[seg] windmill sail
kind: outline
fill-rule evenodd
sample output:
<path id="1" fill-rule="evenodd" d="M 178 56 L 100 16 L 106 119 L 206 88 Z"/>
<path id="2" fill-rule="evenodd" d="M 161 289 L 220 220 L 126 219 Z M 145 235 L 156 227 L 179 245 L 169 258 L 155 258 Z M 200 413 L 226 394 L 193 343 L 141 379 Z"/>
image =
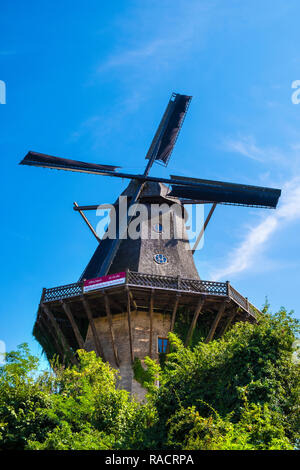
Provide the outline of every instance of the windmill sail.
<path id="1" fill-rule="evenodd" d="M 102 169 L 105 173 L 108 172 L 113 172 L 120 167 L 116 166 L 96 164 L 73 160 L 57 157 L 35 152 L 29 151 L 20 164 L 25 165 L 45 167 L 49 168 L 81 172 L 101 174 Z"/>
<path id="2" fill-rule="evenodd" d="M 248 185 L 223 182 L 206 180 L 176 176 L 172 175 L 171 178 L 177 182 L 181 180 L 183 184 L 187 184 L 190 181 L 194 186 L 183 186 L 176 184 L 172 184 L 172 189 L 168 196 L 172 196 L 187 199 L 209 202 L 214 202 L 231 204 L 267 208 L 276 208 L 279 198 L 281 194 L 281 190 L 272 188 L 252 186 Z"/>
<path id="3" fill-rule="evenodd" d="M 146 156 L 147 159 L 151 159 L 155 154 L 155 160 L 159 160 L 167 166 L 185 117 L 192 97 L 190 96 L 173 93 L 153 140 Z"/>

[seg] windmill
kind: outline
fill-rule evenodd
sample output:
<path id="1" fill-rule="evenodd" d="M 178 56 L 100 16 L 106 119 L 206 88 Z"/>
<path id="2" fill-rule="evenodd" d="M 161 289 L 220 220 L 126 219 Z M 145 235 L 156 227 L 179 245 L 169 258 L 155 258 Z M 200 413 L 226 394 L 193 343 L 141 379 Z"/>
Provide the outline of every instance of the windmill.
<path id="1" fill-rule="evenodd" d="M 74 209 L 80 213 L 97 239 L 99 245 L 77 283 L 43 290 L 34 332 L 49 357 L 56 353 L 64 360 L 77 361 L 74 352 L 79 347 L 94 350 L 114 366 L 120 368 L 124 387 L 137 393 L 142 393 L 133 379 L 131 364 L 136 356 L 142 360 L 146 354 L 156 357 L 167 348 L 166 334 L 174 329 L 178 307 L 184 307 L 189 314 L 190 324 L 185 340 L 189 345 L 198 322 L 206 316 L 208 333 L 205 341 L 209 341 L 217 334 L 222 335 L 233 321 L 255 321 L 256 309 L 228 283 L 220 283 L 200 280 L 193 258 L 193 254 L 217 205 L 226 204 L 264 208 L 276 208 L 281 191 L 277 189 L 172 175 L 168 178 L 150 176 L 150 171 L 154 163 L 159 163 L 167 167 L 192 97 L 173 92 L 146 156 L 147 163 L 143 174 L 133 174 L 121 172 L 118 166 L 96 164 L 56 157 L 30 151 L 20 163 L 26 165 L 80 172 L 112 177 L 129 179 L 130 183 L 122 195 L 128 198 L 128 210 L 121 212 L 119 199 L 114 205 L 119 217 L 117 236 L 113 238 L 105 237 L 101 240 L 84 214 L 84 210 L 94 210 L 99 206 L 79 206 L 74 202 Z M 136 217 L 131 210 L 138 202 L 150 207 L 154 202 L 180 208 L 172 219 L 170 239 L 164 238 L 159 216 L 148 216 L 144 222 L 146 228 L 159 234 L 152 239 L 132 240 L 127 236 L 130 225 Z M 187 248 L 188 241 L 185 229 L 184 204 L 213 204 L 192 250 Z M 174 241 L 174 232 L 179 223 L 183 235 Z"/>

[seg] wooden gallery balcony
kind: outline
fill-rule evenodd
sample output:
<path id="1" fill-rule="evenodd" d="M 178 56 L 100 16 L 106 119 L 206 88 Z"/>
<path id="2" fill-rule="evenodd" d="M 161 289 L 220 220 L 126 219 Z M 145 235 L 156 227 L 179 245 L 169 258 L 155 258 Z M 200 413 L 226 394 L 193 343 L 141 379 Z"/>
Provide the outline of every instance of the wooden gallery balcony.
<path id="1" fill-rule="evenodd" d="M 114 318 L 121 314 L 126 315 L 126 324 L 131 360 L 134 360 L 132 333 L 131 314 L 139 312 L 148 312 L 149 322 L 149 355 L 152 356 L 152 318 L 155 313 L 165 314 L 170 324 L 168 330 L 173 331 L 176 320 L 176 314 L 180 311 L 184 311 L 189 321 L 189 328 L 185 338 L 186 345 L 190 342 L 199 317 L 207 324 L 207 342 L 216 337 L 222 336 L 232 323 L 239 321 L 246 321 L 255 322 L 259 311 L 244 297 L 231 286 L 229 282 L 215 282 L 139 273 L 127 271 L 122 284 L 107 287 L 86 292 L 83 283 L 75 283 L 43 290 L 41 299 L 33 332 L 35 337 L 40 342 L 49 360 L 57 353 L 62 361 L 68 360 L 75 364 L 76 358 L 73 353 L 78 349 L 85 349 L 86 336 L 89 327 L 93 336 L 96 353 L 106 360 L 104 348 L 95 325 L 96 318 L 106 317 L 108 322 L 112 347 L 114 354 L 115 363 L 118 367 L 122 361 L 118 356 L 117 346 L 118 342 L 114 330 Z"/>

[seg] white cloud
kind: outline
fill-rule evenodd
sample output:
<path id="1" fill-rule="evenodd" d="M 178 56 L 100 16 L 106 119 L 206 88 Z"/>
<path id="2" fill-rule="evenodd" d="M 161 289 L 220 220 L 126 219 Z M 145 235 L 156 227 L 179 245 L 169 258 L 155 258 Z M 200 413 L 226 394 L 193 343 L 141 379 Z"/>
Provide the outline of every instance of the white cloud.
<path id="1" fill-rule="evenodd" d="M 231 152 L 238 153 L 248 158 L 261 162 L 268 162 L 272 161 L 282 163 L 286 162 L 287 158 L 286 159 L 287 155 L 282 153 L 278 148 L 274 147 L 262 147 L 258 146 L 254 137 L 252 136 L 240 136 L 235 139 L 227 139 L 223 141 L 222 145 L 222 149 Z M 291 150 L 295 150 L 294 148 Z"/>
<path id="2" fill-rule="evenodd" d="M 257 255 L 262 252 L 273 234 L 281 228 L 287 226 L 287 224 L 300 219 L 300 178 L 296 178 L 286 183 L 283 188 L 282 195 L 282 200 L 280 205 L 276 212 L 275 212 L 250 230 L 241 244 L 234 249 L 229 255 L 230 262 L 225 267 L 215 270 L 211 275 L 211 279 L 216 280 L 223 279 L 251 268 L 257 260 Z"/>
<path id="3" fill-rule="evenodd" d="M 155 1 L 147 7 L 136 6 L 131 10 L 131 14 L 126 16 L 117 22 L 115 29 L 118 33 L 109 56 L 100 63 L 97 68 L 98 75 L 116 69 L 120 74 L 119 79 L 124 81 L 130 72 L 135 74 L 135 87 L 137 79 L 136 74 L 143 77 L 143 81 L 156 79 L 160 77 L 160 71 L 178 67 L 201 47 L 207 39 L 207 33 L 210 29 L 211 21 L 215 21 L 215 14 L 217 7 L 215 1 L 209 0 L 190 0 L 188 9 L 185 0 L 179 0 L 175 3 L 170 0 L 165 2 Z M 125 75 L 118 69 L 129 67 Z"/>
<path id="4" fill-rule="evenodd" d="M 225 150 L 234 152 L 255 160 L 260 161 L 264 161 L 264 157 L 265 155 L 262 149 L 258 148 L 253 137 L 249 136 L 244 136 L 239 139 L 229 139 L 224 142 L 224 146 Z"/>
<path id="5" fill-rule="evenodd" d="M 142 60 L 155 56 L 157 59 L 157 54 L 161 55 L 163 52 L 165 50 L 176 45 L 179 41 L 179 39 L 167 40 L 169 39 L 156 39 L 149 42 L 140 47 L 134 49 L 124 50 L 123 52 L 116 54 L 112 56 L 106 61 L 99 66 L 98 71 L 99 72 L 107 71 L 113 68 L 124 66 L 128 66 L 136 64 L 140 64 Z"/>

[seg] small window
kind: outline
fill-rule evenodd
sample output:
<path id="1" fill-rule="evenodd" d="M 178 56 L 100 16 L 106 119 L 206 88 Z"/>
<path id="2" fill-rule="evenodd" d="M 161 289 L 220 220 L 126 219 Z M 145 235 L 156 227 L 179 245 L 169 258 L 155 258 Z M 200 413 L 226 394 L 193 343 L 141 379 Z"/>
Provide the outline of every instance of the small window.
<path id="1" fill-rule="evenodd" d="M 153 230 L 158 233 L 163 233 L 163 228 L 162 224 L 158 223 L 157 223 L 153 225 Z"/>
<path id="2" fill-rule="evenodd" d="M 168 344 L 168 340 L 169 339 L 165 338 L 158 337 L 158 353 L 166 353 L 167 351 Z"/>
<path id="3" fill-rule="evenodd" d="M 156 254 L 155 256 L 154 254 L 154 259 L 156 263 L 160 264 L 164 264 L 168 262 L 168 260 L 166 256 L 162 254 Z"/>

